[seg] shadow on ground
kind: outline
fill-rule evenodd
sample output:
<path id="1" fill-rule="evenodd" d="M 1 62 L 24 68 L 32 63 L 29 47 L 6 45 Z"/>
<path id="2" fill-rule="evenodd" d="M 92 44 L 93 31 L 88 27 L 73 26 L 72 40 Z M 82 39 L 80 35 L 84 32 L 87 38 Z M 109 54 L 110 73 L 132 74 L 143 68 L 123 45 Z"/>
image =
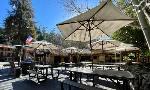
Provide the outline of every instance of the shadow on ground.
<path id="1" fill-rule="evenodd" d="M 13 81 L 12 86 L 13 90 L 61 90 L 60 84 L 61 83 L 55 80 L 49 79 L 46 81 L 42 82 L 39 84 L 31 80 L 25 80 L 14 82 Z M 68 86 L 66 85 L 64 85 L 64 90 L 69 90 Z M 81 90 L 79 89 L 74 87 L 73 86 L 71 90 Z"/>

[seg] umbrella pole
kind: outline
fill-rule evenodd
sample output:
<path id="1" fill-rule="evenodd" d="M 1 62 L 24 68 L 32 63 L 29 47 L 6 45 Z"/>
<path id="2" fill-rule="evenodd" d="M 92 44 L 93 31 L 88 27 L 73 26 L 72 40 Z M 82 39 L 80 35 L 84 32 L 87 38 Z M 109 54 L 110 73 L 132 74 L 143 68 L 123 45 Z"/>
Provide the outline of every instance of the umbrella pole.
<path id="1" fill-rule="evenodd" d="M 90 58 L 92 61 L 92 71 L 93 69 L 93 62 L 92 49 L 91 38 L 91 34 L 90 30 L 91 31 L 89 26 L 89 32 L 90 40 L 90 44 L 91 54 L 91 58 Z"/>
<path id="2" fill-rule="evenodd" d="M 102 39 L 102 54 L 103 52 L 103 48 L 104 42 L 103 44 L 104 41 Z"/>

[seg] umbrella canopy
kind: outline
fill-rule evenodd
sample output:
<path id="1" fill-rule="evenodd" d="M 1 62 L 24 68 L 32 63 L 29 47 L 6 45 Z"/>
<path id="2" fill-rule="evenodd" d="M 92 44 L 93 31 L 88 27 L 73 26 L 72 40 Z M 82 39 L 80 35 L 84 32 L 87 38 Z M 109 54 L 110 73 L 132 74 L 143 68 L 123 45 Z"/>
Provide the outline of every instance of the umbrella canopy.
<path id="1" fill-rule="evenodd" d="M 134 21 L 133 20 L 133 19 L 122 13 L 111 1 L 111 0 L 101 2 L 101 4 L 94 8 L 86 12 L 72 18 L 61 23 L 57 24 L 57 25 L 63 36 L 66 40 L 80 41 L 84 42 L 95 39 L 100 35 L 104 34 L 109 35 L 110 35 L 117 30 L 126 25 Z"/>
<path id="2" fill-rule="evenodd" d="M 37 42 L 32 42 L 29 46 L 34 48 L 37 49 L 58 49 L 58 47 L 57 47 L 53 44 L 46 41 L 35 41 Z"/>
<path id="3" fill-rule="evenodd" d="M 87 54 L 90 55 L 91 53 L 90 49 L 80 49 L 79 52 L 79 54 L 85 54 L 83 55 Z"/>
<path id="4" fill-rule="evenodd" d="M 100 41 L 93 42 L 92 45 L 92 49 L 97 49 L 104 50 L 108 50 L 114 48 L 114 49 L 119 46 L 121 42 L 114 40 L 98 40 Z"/>
<path id="5" fill-rule="evenodd" d="M 33 42 L 28 46 L 34 49 L 35 50 L 39 50 L 40 51 L 45 50 L 43 51 L 51 52 L 53 54 L 58 54 L 58 52 L 59 48 L 55 45 L 46 41 L 37 41 Z"/>
<path id="6" fill-rule="evenodd" d="M 116 51 L 136 51 L 141 50 L 137 47 L 132 46 L 134 45 L 129 44 L 121 43 L 119 47 L 116 48 Z"/>
<path id="7" fill-rule="evenodd" d="M 70 54 L 77 53 L 78 52 L 78 48 L 74 47 L 69 47 L 61 50 L 63 51 L 61 52 L 66 53 L 72 53 Z"/>

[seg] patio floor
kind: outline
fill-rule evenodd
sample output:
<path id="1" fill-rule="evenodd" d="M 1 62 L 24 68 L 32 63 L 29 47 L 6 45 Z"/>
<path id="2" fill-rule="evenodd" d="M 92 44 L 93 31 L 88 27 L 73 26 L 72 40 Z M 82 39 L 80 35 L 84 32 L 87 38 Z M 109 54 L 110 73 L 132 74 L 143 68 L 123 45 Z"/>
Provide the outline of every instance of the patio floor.
<path id="1" fill-rule="evenodd" d="M 28 74 L 27 76 L 21 76 L 18 78 L 14 78 L 11 76 L 7 74 L 9 74 L 8 71 L 9 73 L 9 68 L 4 68 L 6 69 L 0 69 L 0 90 L 61 90 L 60 86 L 60 82 L 59 82 L 56 80 L 51 79 L 51 76 L 49 76 L 47 81 L 43 82 L 40 84 L 36 83 L 35 81 L 29 80 Z M 112 83 L 110 82 L 111 83 L 105 82 L 102 78 L 101 81 L 101 85 L 97 87 L 100 87 L 100 90 L 117 90 L 113 87 L 114 88 L 110 88 L 102 86 L 103 85 L 107 85 L 108 87 L 110 83 L 110 87 L 112 87 Z M 87 82 L 86 79 L 84 82 L 84 79 L 82 83 L 85 84 L 87 84 L 91 86 L 92 85 L 91 82 Z M 65 90 L 69 90 L 68 86 L 66 85 L 64 85 Z M 72 90 L 81 90 L 78 88 L 72 87 Z M 60 77 L 65 77 L 64 75 L 60 75 Z"/>

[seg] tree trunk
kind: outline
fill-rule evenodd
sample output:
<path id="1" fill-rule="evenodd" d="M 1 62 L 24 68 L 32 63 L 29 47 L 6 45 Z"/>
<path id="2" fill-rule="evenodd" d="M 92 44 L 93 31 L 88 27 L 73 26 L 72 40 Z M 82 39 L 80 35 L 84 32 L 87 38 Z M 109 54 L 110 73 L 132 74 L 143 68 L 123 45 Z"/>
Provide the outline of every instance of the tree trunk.
<path id="1" fill-rule="evenodd" d="M 145 9 L 144 12 L 144 13 L 148 20 L 149 26 L 150 24 L 150 15 L 148 15 L 148 11 L 147 13 Z"/>
<path id="2" fill-rule="evenodd" d="M 140 13 L 136 8 L 136 12 L 138 19 L 138 20 L 140 24 L 144 35 L 147 43 L 148 45 L 149 51 L 150 49 L 150 27 L 145 17 L 146 17 L 144 14 L 143 10 L 140 10 Z M 139 5 L 139 4 L 138 0 L 132 0 L 133 6 L 138 5 Z"/>

